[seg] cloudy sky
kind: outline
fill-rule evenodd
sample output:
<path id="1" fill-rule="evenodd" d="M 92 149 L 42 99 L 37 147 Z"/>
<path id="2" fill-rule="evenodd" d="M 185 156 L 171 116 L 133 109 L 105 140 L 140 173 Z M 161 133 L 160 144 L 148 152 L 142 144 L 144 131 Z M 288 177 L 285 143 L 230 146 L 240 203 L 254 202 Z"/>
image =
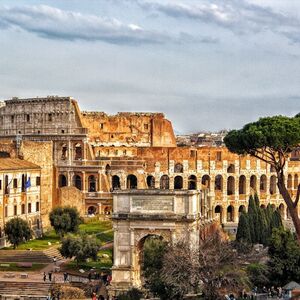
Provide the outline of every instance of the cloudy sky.
<path id="1" fill-rule="evenodd" d="M 176 131 L 182 133 L 204 130 L 214 130 L 236 128 L 261 116 L 280 114 L 292 116 L 300 111 L 300 0 L 294 0 L 159 0 L 71 0 L 27 1 L 1 0 L 0 5 L 0 99 L 8 99 L 14 96 L 27 97 L 54 95 L 71 96 L 78 100 L 82 110 L 95 110 L 113 113 L 120 111 L 162 111 L 171 120 Z"/>

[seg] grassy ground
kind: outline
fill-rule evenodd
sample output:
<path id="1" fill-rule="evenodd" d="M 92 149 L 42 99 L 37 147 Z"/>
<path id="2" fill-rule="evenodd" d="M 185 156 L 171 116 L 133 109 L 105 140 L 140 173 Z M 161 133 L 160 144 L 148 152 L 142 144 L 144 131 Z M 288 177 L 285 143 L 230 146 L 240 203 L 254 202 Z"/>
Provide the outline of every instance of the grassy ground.
<path id="1" fill-rule="evenodd" d="M 83 263 L 77 266 L 76 261 L 72 261 L 68 262 L 69 263 L 64 266 L 64 270 L 68 271 L 77 271 L 80 269 L 84 269 L 82 270 L 88 271 L 93 268 L 97 271 L 101 271 L 110 269 L 112 266 L 112 249 L 107 249 L 105 250 L 100 250 L 98 253 L 98 261 L 91 261 Z M 109 256 L 108 258 L 105 258 L 101 256 L 105 254 Z"/>
<path id="2" fill-rule="evenodd" d="M 95 234 L 98 239 L 102 245 L 109 241 L 113 241 L 113 236 L 112 225 L 111 221 L 100 221 L 92 219 L 86 221 L 86 223 L 79 225 L 79 233 Z M 17 250 L 25 250 L 30 248 L 33 250 L 44 250 L 54 246 L 60 243 L 60 237 L 56 234 L 54 230 L 52 230 L 43 234 L 45 235 L 41 238 L 34 239 L 18 246 Z M 7 247 L 2 249 L 13 249 L 13 247 Z M 109 232 L 102 233 L 107 230 Z M 47 244 L 51 242 L 51 245 Z"/>
<path id="3" fill-rule="evenodd" d="M 42 269 L 48 265 L 46 264 L 42 264 L 34 263 L 33 262 L 32 267 L 19 267 L 18 268 L 17 263 L 8 263 L 9 266 L 2 266 L 5 264 L 0 265 L 0 271 L 17 271 L 21 272 L 22 271 L 26 272 L 33 271 L 37 271 Z"/>

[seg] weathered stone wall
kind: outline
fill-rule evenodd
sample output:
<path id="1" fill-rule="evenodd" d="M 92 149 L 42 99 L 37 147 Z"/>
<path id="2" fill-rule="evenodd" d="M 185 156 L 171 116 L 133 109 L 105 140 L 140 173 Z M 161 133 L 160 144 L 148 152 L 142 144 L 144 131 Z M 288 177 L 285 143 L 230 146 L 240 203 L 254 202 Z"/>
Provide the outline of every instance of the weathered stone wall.
<path id="1" fill-rule="evenodd" d="M 81 191 L 74 187 L 63 187 L 58 189 L 58 205 L 63 206 L 67 206 L 76 207 L 82 216 L 84 215 L 85 211 L 85 206 L 84 199 L 83 195 Z"/>
<path id="2" fill-rule="evenodd" d="M 82 112 L 82 116 L 83 126 L 89 129 L 89 137 L 94 146 L 134 146 L 147 147 L 151 146 L 160 147 L 169 147 L 176 146 L 176 142 L 171 122 L 165 119 L 163 114 L 159 113 L 119 113 L 116 115 L 108 115 L 102 112 Z"/>
<path id="3" fill-rule="evenodd" d="M 48 215 L 52 208 L 55 194 L 54 186 L 53 157 L 53 142 L 38 142 L 24 141 L 21 143 L 20 152 L 24 159 L 36 164 L 41 167 L 41 213 L 42 223 L 44 228 L 49 226 L 49 220 Z"/>

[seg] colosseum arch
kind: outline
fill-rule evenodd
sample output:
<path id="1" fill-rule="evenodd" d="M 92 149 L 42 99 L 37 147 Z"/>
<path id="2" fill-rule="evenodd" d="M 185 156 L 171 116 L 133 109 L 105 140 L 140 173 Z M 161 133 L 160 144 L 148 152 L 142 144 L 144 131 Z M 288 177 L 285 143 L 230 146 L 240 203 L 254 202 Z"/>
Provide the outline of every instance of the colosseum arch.
<path id="1" fill-rule="evenodd" d="M 223 191 L 223 179 L 222 174 L 221 176 L 220 174 L 216 176 L 215 179 L 215 191 Z"/>
<path id="2" fill-rule="evenodd" d="M 148 188 L 152 189 L 155 188 L 155 180 L 154 176 L 150 175 L 148 175 L 147 178 L 147 184 Z"/>
<path id="3" fill-rule="evenodd" d="M 169 176 L 167 175 L 163 175 L 162 177 L 161 175 L 160 182 L 160 189 L 166 190 L 164 189 L 169 189 Z"/>
<path id="4" fill-rule="evenodd" d="M 67 178 L 64 174 L 60 174 L 58 177 L 58 185 L 59 187 L 63 187 L 67 186 Z"/>
<path id="5" fill-rule="evenodd" d="M 229 176 L 227 179 L 227 195 L 234 195 L 235 193 L 235 178 L 233 176 Z"/>
<path id="6" fill-rule="evenodd" d="M 257 190 L 257 177 L 254 175 L 253 174 L 250 178 L 250 187 L 252 190 L 252 191 L 256 192 Z"/>
<path id="7" fill-rule="evenodd" d="M 127 176 L 127 188 L 130 189 L 137 189 L 137 177 L 135 175 L 131 174 Z"/>
<path id="8" fill-rule="evenodd" d="M 174 189 L 177 190 L 182 189 L 183 187 L 183 180 L 182 176 L 176 176 L 174 179 Z"/>
<path id="9" fill-rule="evenodd" d="M 188 189 L 191 190 L 196 190 L 197 188 L 197 177 L 195 175 L 191 175 L 190 177 L 189 175 L 188 182 Z"/>
<path id="10" fill-rule="evenodd" d="M 120 177 L 116 175 L 113 175 L 112 178 L 112 189 L 115 190 L 119 189 L 121 188 L 120 181 Z"/>

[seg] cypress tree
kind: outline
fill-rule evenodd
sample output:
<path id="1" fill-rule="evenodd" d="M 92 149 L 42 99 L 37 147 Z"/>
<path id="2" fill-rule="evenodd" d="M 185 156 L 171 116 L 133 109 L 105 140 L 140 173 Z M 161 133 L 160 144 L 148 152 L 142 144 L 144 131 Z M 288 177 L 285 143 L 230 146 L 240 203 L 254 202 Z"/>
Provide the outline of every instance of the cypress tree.
<path id="1" fill-rule="evenodd" d="M 249 223 L 248 217 L 246 213 L 242 212 L 240 216 L 237 231 L 236 240 L 239 241 L 244 241 L 248 243 L 251 243 L 251 237 Z"/>
<path id="2" fill-rule="evenodd" d="M 250 232 L 251 240 L 252 243 L 256 243 L 256 231 L 255 227 L 256 219 L 256 207 L 254 199 L 252 195 L 249 197 L 248 214 L 248 219 Z"/>
<path id="3" fill-rule="evenodd" d="M 258 196 L 257 193 L 255 193 L 254 198 L 256 206 L 258 209 L 260 206 L 260 201 Z"/>
<path id="4" fill-rule="evenodd" d="M 264 245 L 266 245 L 268 241 L 270 235 L 269 234 L 269 226 L 266 218 L 265 209 L 260 208 L 258 212 L 258 225 L 259 231 L 258 242 Z"/>

